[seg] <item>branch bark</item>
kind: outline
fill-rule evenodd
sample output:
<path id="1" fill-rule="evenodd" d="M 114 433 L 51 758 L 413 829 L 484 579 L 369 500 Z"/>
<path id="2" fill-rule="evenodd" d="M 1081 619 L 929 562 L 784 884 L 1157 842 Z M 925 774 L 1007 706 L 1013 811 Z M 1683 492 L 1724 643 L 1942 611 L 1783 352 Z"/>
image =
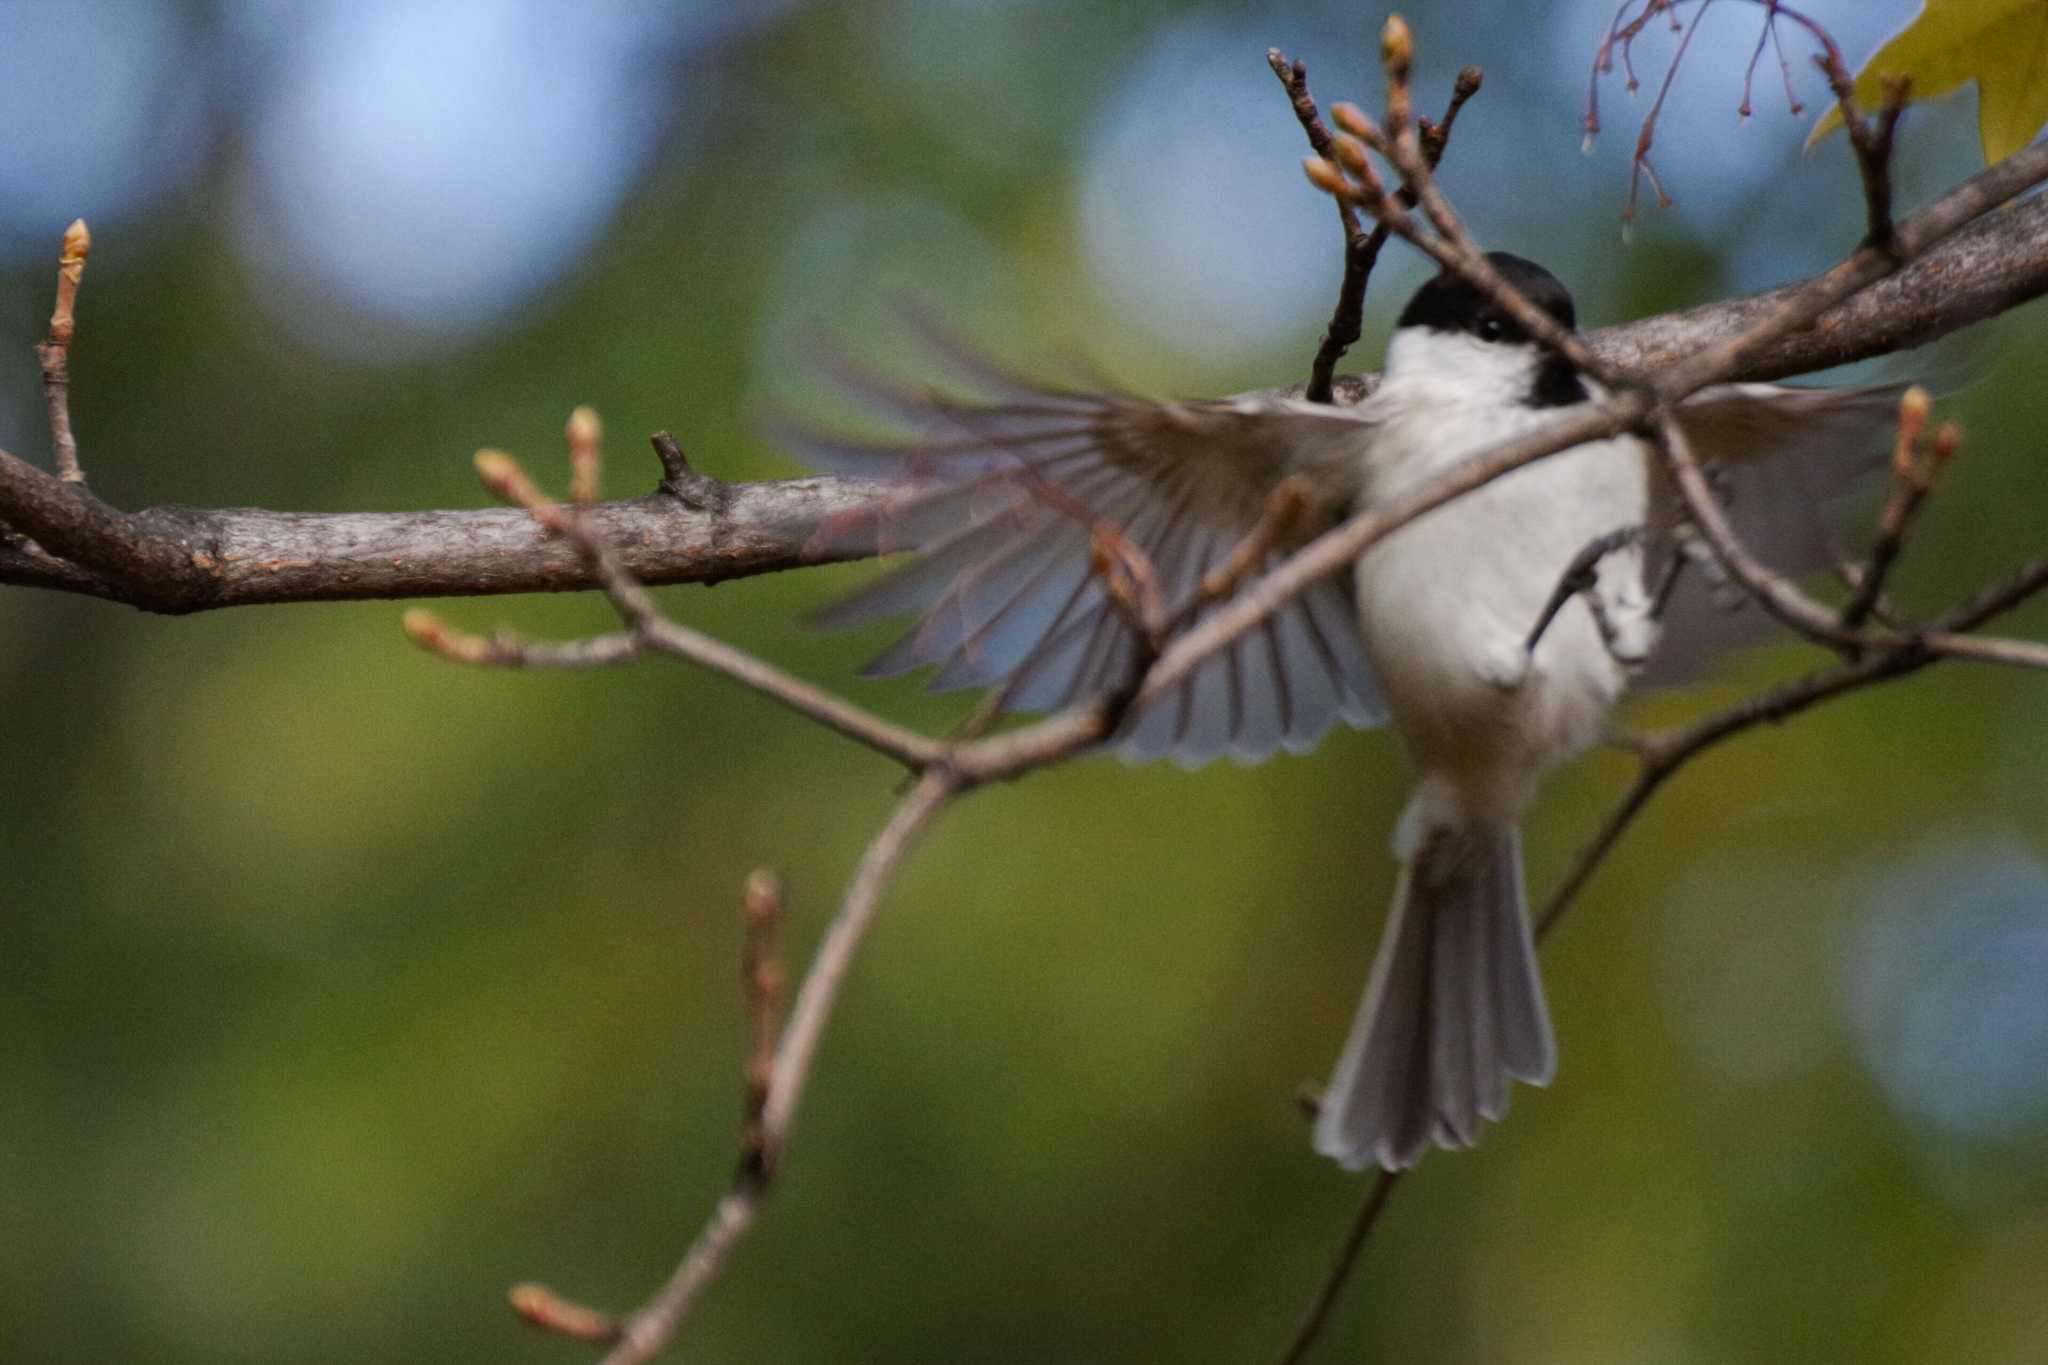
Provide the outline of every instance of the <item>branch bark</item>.
<path id="1" fill-rule="evenodd" d="M 579 553 L 517 509 L 490 508 L 398 513 L 321 513 L 164 507 L 123 514 L 0 452 L 0 583 L 79 593 L 170 614 L 255 604 L 588 590 L 601 584 Z M 1919 345 L 2048 293 L 2048 197 L 2037 197 L 1984 214 L 1893 276 L 1864 289 L 1804 327 L 1752 347 L 1728 377 L 1758 380 L 1786 377 Z M 588 515 L 634 577 L 647 584 L 713 583 L 848 557 L 812 544 L 821 522 L 870 510 L 881 495 L 875 484 L 825 476 L 727 485 L 701 476 L 645 496 L 595 504 Z M 1647 378 L 1725 344 L 1781 311 L 1810 281 L 1593 332 L 1587 339 L 1595 355 L 1619 373 Z M 1338 400 L 1355 401 L 1371 382 L 1338 383 Z"/>

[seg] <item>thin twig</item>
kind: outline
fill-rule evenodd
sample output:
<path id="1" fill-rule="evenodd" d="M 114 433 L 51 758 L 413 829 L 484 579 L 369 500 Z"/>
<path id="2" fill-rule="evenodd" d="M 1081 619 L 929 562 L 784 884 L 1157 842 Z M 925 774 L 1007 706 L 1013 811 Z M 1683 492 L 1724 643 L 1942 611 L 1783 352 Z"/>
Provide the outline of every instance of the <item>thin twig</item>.
<path id="1" fill-rule="evenodd" d="M 1539 940 L 1552 930 L 1625 831 L 1656 791 L 1687 762 L 1715 744 L 1760 724 L 1781 722 L 1816 704 L 1874 684 L 1910 674 L 1941 660 L 1944 655 L 1904 642 L 1888 651 L 1833 666 L 1766 690 L 1673 731 L 1646 737 L 1639 751 L 1642 757 L 1635 781 L 1611 809 L 1593 838 L 1582 848 L 1536 918 Z"/>
<path id="2" fill-rule="evenodd" d="M 943 758 L 944 746 L 886 720 L 749 653 L 673 621 L 661 612 L 648 591 L 627 571 L 609 544 L 582 514 L 564 507 L 541 493 L 517 461 L 500 451 L 479 451 L 474 461 L 481 479 L 499 498 L 523 507 L 548 529 L 569 539 L 591 565 L 611 603 L 646 648 L 670 654 L 722 674 L 847 737 L 895 760 L 916 773 L 926 770 Z"/>
<path id="3" fill-rule="evenodd" d="M 1362 333 L 1363 300 L 1369 275 L 1386 238 L 1383 230 L 1365 233 L 1354 206 L 1342 198 L 1335 199 L 1344 241 L 1344 267 L 1338 302 L 1316 352 L 1304 397 L 1313 402 L 1332 403 L 1335 365 Z M 1333 156 L 1332 140 L 1307 85 L 1305 62 L 1288 60 L 1276 47 L 1267 51 L 1267 62 L 1287 92 L 1294 111 L 1316 156 L 1327 159 Z"/>
<path id="4" fill-rule="evenodd" d="M 649 648 L 714 670 L 851 739 L 893 759 L 912 771 L 922 771 L 943 759 L 944 747 L 746 652 L 660 615 L 645 590 L 618 576 L 606 591 L 626 612 L 635 631 Z M 607 554 L 608 572 L 618 572 Z"/>
<path id="5" fill-rule="evenodd" d="M 86 482 L 70 417 L 68 354 L 75 332 L 75 304 L 91 242 L 90 233 L 83 218 L 75 220 L 63 234 L 56 295 L 47 340 L 37 348 L 54 452 L 60 481 L 71 485 Z"/>
<path id="6" fill-rule="evenodd" d="M 1894 244 L 1893 195 L 1891 167 L 1896 129 L 1910 93 L 1910 80 L 1902 75 L 1885 79 L 1882 106 L 1867 120 L 1859 112 L 1854 93 L 1854 82 L 1838 50 L 1831 47 L 1814 59 L 1831 88 L 1857 162 L 1866 208 L 1866 247 L 1889 253 Z"/>
<path id="7" fill-rule="evenodd" d="M 1298 473 L 1282 480 L 1269 496 L 1259 519 L 1218 566 L 1204 574 L 1191 598 L 1174 617 L 1176 627 L 1191 619 L 1203 607 L 1230 597 L 1242 583 L 1263 568 L 1268 559 L 1300 534 L 1305 525 L 1323 519 L 1321 499 L 1312 479 Z"/>
<path id="8" fill-rule="evenodd" d="M 948 769 L 934 768 L 920 779 L 869 847 L 799 989 L 778 1053 L 775 1079 L 763 1106 L 763 1125 L 781 1146 L 795 1117 L 823 1029 L 847 969 L 872 920 L 884 886 L 912 842 L 942 806 L 963 786 L 963 778 Z"/>
<path id="9" fill-rule="evenodd" d="M 1683 60 L 1700 23 L 1711 6 L 1713 0 L 1703 0 L 1690 25 L 1683 28 L 1679 42 L 1655 96 L 1639 128 L 1638 137 L 1632 157 L 1629 193 L 1621 216 L 1625 225 L 1634 218 L 1638 204 L 1641 178 L 1648 176 L 1662 208 L 1670 208 L 1674 202 L 1659 180 L 1648 156 L 1654 143 L 1656 126 Z"/>
<path id="10" fill-rule="evenodd" d="M 1391 232 L 1383 222 L 1364 232 L 1353 203 L 1342 196 L 1335 196 L 1345 241 L 1344 270 L 1337 303 L 1318 348 L 1303 396 L 1313 402 L 1332 403 L 1335 367 L 1362 333 L 1364 300 L 1371 274 Z M 1336 156 L 1335 144 L 1308 89 L 1305 64 L 1298 60 L 1291 62 L 1277 49 L 1268 49 L 1267 60 L 1284 87 L 1315 156 L 1328 160 Z M 1440 162 L 1458 114 L 1483 85 L 1483 69 L 1468 65 L 1459 71 L 1444 117 L 1439 121 L 1421 120 L 1421 152 L 1432 169 Z M 1402 189 L 1403 203 L 1414 206 L 1409 190 Z"/>
<path id="11" fill-rule="evenodd" d="M 2034 641 L 1980 636 L 1939 631 L 1926 631 L 1913 638 L 1915 642 L 1931 654 L 1984 663 L 2035 670 L 2048 669 L 2048 645 Z"/>
<path id="12" fill-rule="evenodd" d="M 1661 454 L 1690 521 L 1713 552 L 1721 567 L 1773 616 L 1799 634 L 1850 656 L 1870 646 L 1883 647 L 1892 641 L 1871 638 L 1843 626 L 1836 613 L 1762 562 L 1738 535 L 1692 452 L 1683 428 L 1669 408 L 1661 408 L 1653 415 L 1647 433 Z"/>
<path id="13" fill-rule="evenodd" d="M 1878 605 L 1887 579 L 1902 550 L 1910 525 L 1930 494 L 1941 468 L 1952 460 L 1960 441 L 1954 424 L 1945 424 L 1932 450 L 1923 454 L 1919 447 L 1932 405 L 1927 391 L 1915 385 L 1902 395 L 1892 465 L 1892 489 L 1878 517 L 1878 536 L 1871 549 L 1867 566 L 1857 574 L 1853 593 L 1838 618 L 1845 629 L 1858 629 Z"/>
<path id="14" fill-rule="evenodd" d="M 2026 562 L 2002 580 L 1991 584 L 1958 606 L 1936 623 L 1936 629 L 1947 631 L 1969 631 L 2014 608 L 2048 586 L 2048 556 Z"/>
<path id="15" fill-rule="evenodd" d="M 1387 79 L 1384 130 L 1354 104 L 1332 105 L 1331 117 L 1355 142 L 1332 138 L 1333 157 L 1310 158 L 1304 165 L 1312 182 L 1342 202 L 1355 203 L 1376 219 L 1381 228 L 1398 235 L 1489 296 L 1537 341 L 1563 355 L 1583 372 L 1615 388 L 1625 381 L 1577 335 L 1525 298 L 1496 271 L 1434 182 L 1433 166 L 1413 117 L 1409 77 L 1412 66 L 1412 37 L 1396 15 L 1387 21 L 1382 40 Z M 1388 158 L 1401 176 L 1399 192 L 1389 194 L 1373 173 L 1364 153 L 1367 147 Z M 1421 231 L 1406 209 L 1419 205 L 1438 234 L 1435 238 Z"/>
<path id="16" fill-rule="evenodd" d="M 641 1307 L 621 1321 L 565 1301 L 534 1286 L 521 1286 L 520 1312 L 544 1326 L 563 1331 L 556 1321 L 536 1316 L 531 1310 L 536 1301 L 551 1309 L 558 1320 L 599 1330 L 574 1334 L 615 1343 L 602 1365 L 639 1365 L 667 1347 L 754 1222 L 772 1185 L 778 1156 L 786 1147 L 822 1034 L 843 979 L 876 914 L 882 894 L 909 847 L 961 785 L 958 775 L 936 768 L 921 777 L 870 844 L 804 976 L 787 1028 L 781 1032 L 755 1108 L 753 1064 L 749 1074 L 749 1122 L 740 1166 L 703 1228 L 667 1282 Z M 777 986 L 749 974 L 757 1050 L 765 1029 L 771 1031 Z M 757 914 L 757 885 L 749 883 L 749 954 L 758 953 L 778 908 Z"/>
<path id="17" fill-rule="evenodd" d="M 1633 42 L 1661 15 L 1680 39 L 1651 106 L 1643 119 L 1632 155 L 1629 193 L 1622 216 L 1625 225 L 1635 216 L 1641 179 L 1648 178 L 1664 207 L 1672 202 L 1649 159 L 1658 120 L 1699 24 L 1716 0 L 1697 0 L 1699 7 L 1690 25 L 1680 22 L 1679 7 L 1694 0 L 1647 0 L 1641 12 L 1629 19 L 1636 0 L 1624 0 L 1614 15 L 1591 63 L 1583 124 L 1587 150 L 1601 129 L 1598 99 L 1600 76 L 1611 73 L 1617 54 L 1625 66 L 1627 92 L 1634 94 L 1641 86 L 1633 64 Z M 1754 72 L 1767 42 L 1776 49 L 1789 109 L 1796 115 L 1804 109 L 1794 90 L 1777 23 L 1782 17 L 1804 30 L 1819 50 L 1815 60 L 1840 98 L 1847 79 L 1841 53 L 1831 34 L 1819 22 L 1779 0 L 1748 0 L 1764 11 L 1759 37 L 1744 72 L 1738 117 L 1746 119 L 1751 115 Z M 1853 104 L 1844 103 L 1844 112 L 1853 114 Z M 1881 199 L 1889 205 L 1888 186 Z"/>
<path id="18" fill-rule="evenodd" d="M 2048 659 L 2048 648 L 2028 641 L 1996 640 L 1958 634 L 1950 630 L 1885 629 L 1861 631 L 1845 627 L 1837 613 L 1764 564 L 1736 534 L 1690 450 L 1681 426 L 1667 408 L 1658 410 L 1649 430 L 1685 503 L 1686 512 L 1724 569 L 1767 611 L 1797 633 L 1850 659 L 1869 651 L 1884 654 L 1905 651 L 2039 669 Z"/>
<path id="19" fill-rule="evenodd" d="M 772 1179 L 779 1153 L 772 1134 L 767 1130 L 763 1115 L 773 1081 L 780 1036 L 786 977 L 776 948 L 786 895 L 781 880 L 768 870 L 759 870 L 749 877 L 744 897 L 745 929 L 741 974 L 747 1002 L 751 1038 L 747 1067 L 740 1170 L 748 1178 L 763 1182 Z"/>
<path id="20" fill-rule="evenodd" d="M 427 609 L 418 608 L 407 611 L 401 620 L 404 631 L 419 647 L 450 661 L 468 665 L 528 669 L 590 669 L 627 663 L 646 657 L 646 644 L 633 632 L 620 632 L 559 642 L 535 640 L 505 629 L 487 636 L 458 630 Z"/>
<path id="21" fill-rule="evenodd" d="M 1306 1359 L 1323 1332 L 1342 1292 L 1405 1171 L 1383 1170 L 1377 1173 L 1332 1262 L 1279 1361 L 1279 1365 L 1298 1365 Z"/>
<path id="22" fill-rule="evenodd" d="M 1483 69 L 1475 64 L 1462 67 L 1454 81 L 1453 92 L 1441 121 L 1421 120 L 1421 140 L 1424 153 L 1432 170 L 1438 167 L 1457 118 L 1465 104 L 1480 90 L 1483 82 Z"/>

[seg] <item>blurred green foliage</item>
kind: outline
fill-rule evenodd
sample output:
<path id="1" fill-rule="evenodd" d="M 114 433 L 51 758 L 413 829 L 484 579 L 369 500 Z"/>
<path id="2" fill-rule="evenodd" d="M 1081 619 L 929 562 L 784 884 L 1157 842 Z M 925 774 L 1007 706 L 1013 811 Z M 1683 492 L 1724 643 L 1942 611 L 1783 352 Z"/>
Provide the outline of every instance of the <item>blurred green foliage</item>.
<path id="1" fill-rule="evenodd" d="M 791 955 L 807 950 L 898 781 L 886 764 L 713 678 L 662 665 L 584 676 L 466 672 L 411 651 L 388 604 L 250 609 L 177 621 L 12 590 L 0 594 L 0 1277 L 9 1361 L 580 1360 L 582 1349 L 520 1328 L 499 1296 L 524 1277 L 607 1307 L 637 1303 L 679 1256 L 731 1167 L 740 1094 L 739 887 L 751 867 L 773 865 L 792 887 Z M 1392 877 L 1384 842 L 1405 778 L 1382 736 L 1342 734 L 1311 757 L 1193 774 L 1091 761 L 978 796 L 940 820 L 893 890 L 830 1034 L 781 1187 L 677 1358 L 740 1361 L 1247 1361 L 1276 1352 L 1364 1187 L 1311 1155 L 1290 1093 L 1325 1071 L 1350 1019 Z M 2048 1189 L 2040 1151 L 1935 1151 L 1887 1107 L 1855 1061 L 1830 1002 L 1850 874 L 1946 830 L 1995 827 L 2037 848 L 2048 840 L 2048 716 L 2038 679 L 1948 666 L 1712 753 L 1661 796 L 1545 953 L 1564 1065 L 1472 1154 L 1432 1157 L 1396 1199 L 1322 1357 L 1453 1362 L 2024 1361 L 2048 1343 Z M 291 337 L 258 302 L 206 189 L 97 236 L 75 359 L 77 420 L 95 486 L 117 502 L 345 509 L 477 504 L 468 452 L 499 444 L 550 470 L 568 408 L 588 401 L 606 417 L 614 492 L 652 485 L 640 432 L 673 426 L 703 468 L 732 479 L 792 472 L 749 425 L 785 250 L 821 204 L 886 191 L 942 205 L 994 243 L 1006 312 L 969 307 L 1012 354 L 1073 344 L 1161 389 L 1242 387 L 1301 374 L 1323 318 L 1235 377 L 1174 367 L 1102 307 L 1066 216 L 1082 129 L 1174 6 L 848 4 L 803 7 L 691 69 L 729 111 L 697 153 L 657 164 L 583 269 L 472 350 L 393 370 L 348 369 Z M 1744 242 L 1785 239 L 1788 274 L 1853 243 L 1858 209 L 1844 165 L 1786 163 L 1738 239 L 1653 217 L 1630 253 L 1614 242 L 1621 178 L 1576 161 L 1575 86 L 1513 56 L 1522 11 L 1473 3 L 1413 14 L 1425 52 L 1448 70 L 1491 24 L 1491 78 L 1458 137 L 1573 177 L 1567 205 L 1529 208 L 1527 188 L 1448 174 L 1490 240 L 1516 246 L 1523 213 L 1605 320 L 1712 296 Z M 2036 308 L 1996 331 L 1994 374 L 1953 402 L 1970 444 L 1898 586 L 1932 605 L 2039 547 L 2048 355 Z M 872 639 L 814 637 L 800 619 L 860 569 L 665 593 L 678 616 L 928 727 L 957 707 L 850 677 Z M 1626 779 L 1622 759 L 1599 755 L 1556 779 L 1528 837 L 1539 895 Z M 1330 96 L 1363 92 L 1368 15 L 1340 7 L 1274 19 Z M 437 603 L 460 624 L 568 635 L 608 623 L 593 599 Z M 1813 661 L 1794 647 L 1741 660 L 1715 685 L 1641 701 L 1634 720 L 1670 723 Z M 43 266 L 7 274 L 0 321 L 24 357 L 49 288 Z M 1020 152 L 983 159 L 968 130 L 1029 129 Z M 949 55 L 972 51 L 979 87 L 948 86 Z M 33 367 L 18 359 L 7 396 L 33 408 Z M 1216 119 L 1288 118 L 1280 95 Z M 1375 294 L 1374 337 L 1405 283 Z"/>

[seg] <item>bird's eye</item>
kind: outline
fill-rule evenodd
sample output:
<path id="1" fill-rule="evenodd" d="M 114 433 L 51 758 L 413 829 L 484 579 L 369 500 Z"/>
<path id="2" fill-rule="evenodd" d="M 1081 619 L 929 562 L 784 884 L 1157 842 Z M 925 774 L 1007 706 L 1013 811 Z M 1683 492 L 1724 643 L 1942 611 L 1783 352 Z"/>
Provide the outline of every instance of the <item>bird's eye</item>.
<path id="1" fill-rule="evenodd" d="M 1478 335 L 1483 341 L 1492 342 L 1501 340 L 1506 332 L 1502 320 L 1497 317 L 1486 317 L 1481 320 L 1478 326 Z"/>

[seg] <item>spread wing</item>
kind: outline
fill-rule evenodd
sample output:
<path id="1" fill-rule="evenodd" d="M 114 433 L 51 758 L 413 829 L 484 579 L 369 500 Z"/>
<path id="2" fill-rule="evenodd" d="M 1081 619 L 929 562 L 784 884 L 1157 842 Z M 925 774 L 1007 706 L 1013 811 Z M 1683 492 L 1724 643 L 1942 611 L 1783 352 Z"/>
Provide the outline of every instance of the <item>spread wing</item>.
<path id="1" fill-rule="evenodd" d="M 1168 610 L 1191 600 L 1204 574 L 1222 565 L 1265 514 L 1274 491 L 1290 474 L 1306 473 L 1340 505 L 1366 420 L 1352 410 L 1278 398 L 1163 404 L 1037 389 L 991 370 L 975 374 L 992 399 L 967 404 L 864 382 L 864 399 L 910 429 L 904 439 L 865 445 L 788 429 L 777 434 L 799 456 L 834 471 L 886 477 L 899 486 L 877 514 L 820 533 L 835 546 L 880 552 L 914 550 L 916 557 L 826 609 L 821 620 L 835 626 L 914 614 L 916 625 L 867 667 L 872 676 L 933 668 L 932 689 L 1000 688 L 1004 709 L 1046 712 L 1108 691 L 1127 681 L 1136 655 L 1136 636 L 1111 607 L 1091 562 L 1091 522 L 1107 522 L 1149 559 Z M 1167 755 L 1190 767 L 1226 754 L 1249 763 L 1280 749 L 1307 751 L 1339 720 L 1363 728 L 1385 716 L 1360 640 L 1348 578 L 1336 575 L 1316 583 L 1263 623 L 1199 665 L 1177 689 L 1128 719 L 1116 745 L 1133 762 Z M 1311 527 L 1273 549 L 1283 555 L 1321 527 Z"/>
<path id="2" fill-rule="evenodd" d="M 1769 566 L 1797 580 L 1833 566 L 1859 498 L 1888 461 L 1903 385 L 1816 389 L 1752 382 L 1704 388 L 1680 406 L 1678 416 L 1696 456 L 1711 475 L 1735 528 Z M 1709 572 L 1689 566 L 1667 606 L 1660 645 L 1638 679 L 1640 685 L 1672 685 L 1697 679 L 1720 654 L 1765 637 L 1772 622 L 1741 594 L 1719 588 Z"/>

